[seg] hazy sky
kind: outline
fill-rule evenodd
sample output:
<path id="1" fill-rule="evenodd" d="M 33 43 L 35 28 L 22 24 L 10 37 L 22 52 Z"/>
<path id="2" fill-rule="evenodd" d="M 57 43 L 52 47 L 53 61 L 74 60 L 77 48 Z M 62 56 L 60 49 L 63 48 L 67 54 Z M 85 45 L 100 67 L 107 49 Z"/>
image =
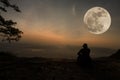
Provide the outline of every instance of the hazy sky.
<path id="1" fill-rule="evenodd" d="M 20 42 L 18 44 L 22 43 L 23 44 L 29 44 L 36 45 L 36 44 L 40 46 L 73 46 L 81 46 L 81 44 L 86 43 L 87 43 L 91 46 L 99 47 L 112 48 L 120 48 L 120 42 L 119 44 L 120 38 L 119 36 L 120 32 L 120 8 L 119 10 L 120 6 L 119 7 L 120 0 L 11 0 L 11 1 L 19 6 L 22 12 L 23 13 L 14 13 L 14 11 L 8 13 L 10 14 L 6 14 L 4 15 L 8 18 L 11 18 L 18 22 L 18 27 L 23 30 L 24 33 L 22 38 Z M 96 6 L 102 7 L 108 10 L 110 14 L 112 19 L 112 23 L 111 26 L 108 31 L 102 34 L 98 35 L 92 34 L 89 32 L 88 31 L 83 22 L 83 17 L 87 10 Z"/>

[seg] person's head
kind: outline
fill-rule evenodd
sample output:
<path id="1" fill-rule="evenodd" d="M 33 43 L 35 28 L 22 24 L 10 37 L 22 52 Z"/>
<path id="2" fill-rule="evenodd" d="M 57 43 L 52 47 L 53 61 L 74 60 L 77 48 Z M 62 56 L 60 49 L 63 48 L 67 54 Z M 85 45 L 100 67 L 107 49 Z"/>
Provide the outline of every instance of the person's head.
<path id="1" fill-rule="evenodd" d="M 83 45 L 83 48 L 88 48 L 87 44 L 85 42 Z"/>

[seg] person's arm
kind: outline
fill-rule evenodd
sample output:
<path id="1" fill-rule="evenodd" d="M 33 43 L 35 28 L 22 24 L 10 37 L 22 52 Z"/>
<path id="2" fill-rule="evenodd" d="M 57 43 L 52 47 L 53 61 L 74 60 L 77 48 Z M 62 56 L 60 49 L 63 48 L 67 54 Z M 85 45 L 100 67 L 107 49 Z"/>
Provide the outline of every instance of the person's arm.
<path id="1" fill-rule="evenodd" d="M 82 48 L 77 54 L 77 55 L 81 55 Z"/>

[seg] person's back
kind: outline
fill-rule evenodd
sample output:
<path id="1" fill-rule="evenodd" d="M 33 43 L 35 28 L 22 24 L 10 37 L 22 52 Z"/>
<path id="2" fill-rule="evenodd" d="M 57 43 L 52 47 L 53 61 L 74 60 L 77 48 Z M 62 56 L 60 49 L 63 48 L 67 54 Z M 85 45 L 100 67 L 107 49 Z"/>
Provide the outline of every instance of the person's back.
<path id="1" fill-rule="evenodd" d="M 86 66 L 89 65 L 91 62 L 90 54 L 90 50 L 87 45 L 87 44 L 84 44 L 82 49 L 78 52 L 78 60 L 77 58 L 78 63 L 84 66 L 85 64 Z"/>
<path id="2" fill-rule="evenodd" d="M 90 49 L 88 48 L 84 48 L 80 50 L 81 55 L 86 56 L 84 57 L 89 57 L 90 53 Z"/>

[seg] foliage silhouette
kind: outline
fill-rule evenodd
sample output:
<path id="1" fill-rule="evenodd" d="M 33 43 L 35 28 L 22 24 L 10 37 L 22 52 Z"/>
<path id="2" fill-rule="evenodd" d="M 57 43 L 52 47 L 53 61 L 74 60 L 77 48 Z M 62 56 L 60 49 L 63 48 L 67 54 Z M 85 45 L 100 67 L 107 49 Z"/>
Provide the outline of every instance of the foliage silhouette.
<path id="1" fill-rule="evenodd" d="M 9 0 L 0 0 L 0 37 L 2 37 L 2 41 L 8 41 L 10 43 L 12 41 L 20 41 L 18 40 L 22 37 L 20 36 L 24 33 L 22 31 L 15 27 L 17 23 L 12 20 L 6 20 L 1 14 L 1 12 L 7 12 L 8 7 L 9 8 L 13 8 L 12 9 L 17 12 L 21 12 L 18 6 L 17 6 L 13 4 L 11 4 Z"/>

